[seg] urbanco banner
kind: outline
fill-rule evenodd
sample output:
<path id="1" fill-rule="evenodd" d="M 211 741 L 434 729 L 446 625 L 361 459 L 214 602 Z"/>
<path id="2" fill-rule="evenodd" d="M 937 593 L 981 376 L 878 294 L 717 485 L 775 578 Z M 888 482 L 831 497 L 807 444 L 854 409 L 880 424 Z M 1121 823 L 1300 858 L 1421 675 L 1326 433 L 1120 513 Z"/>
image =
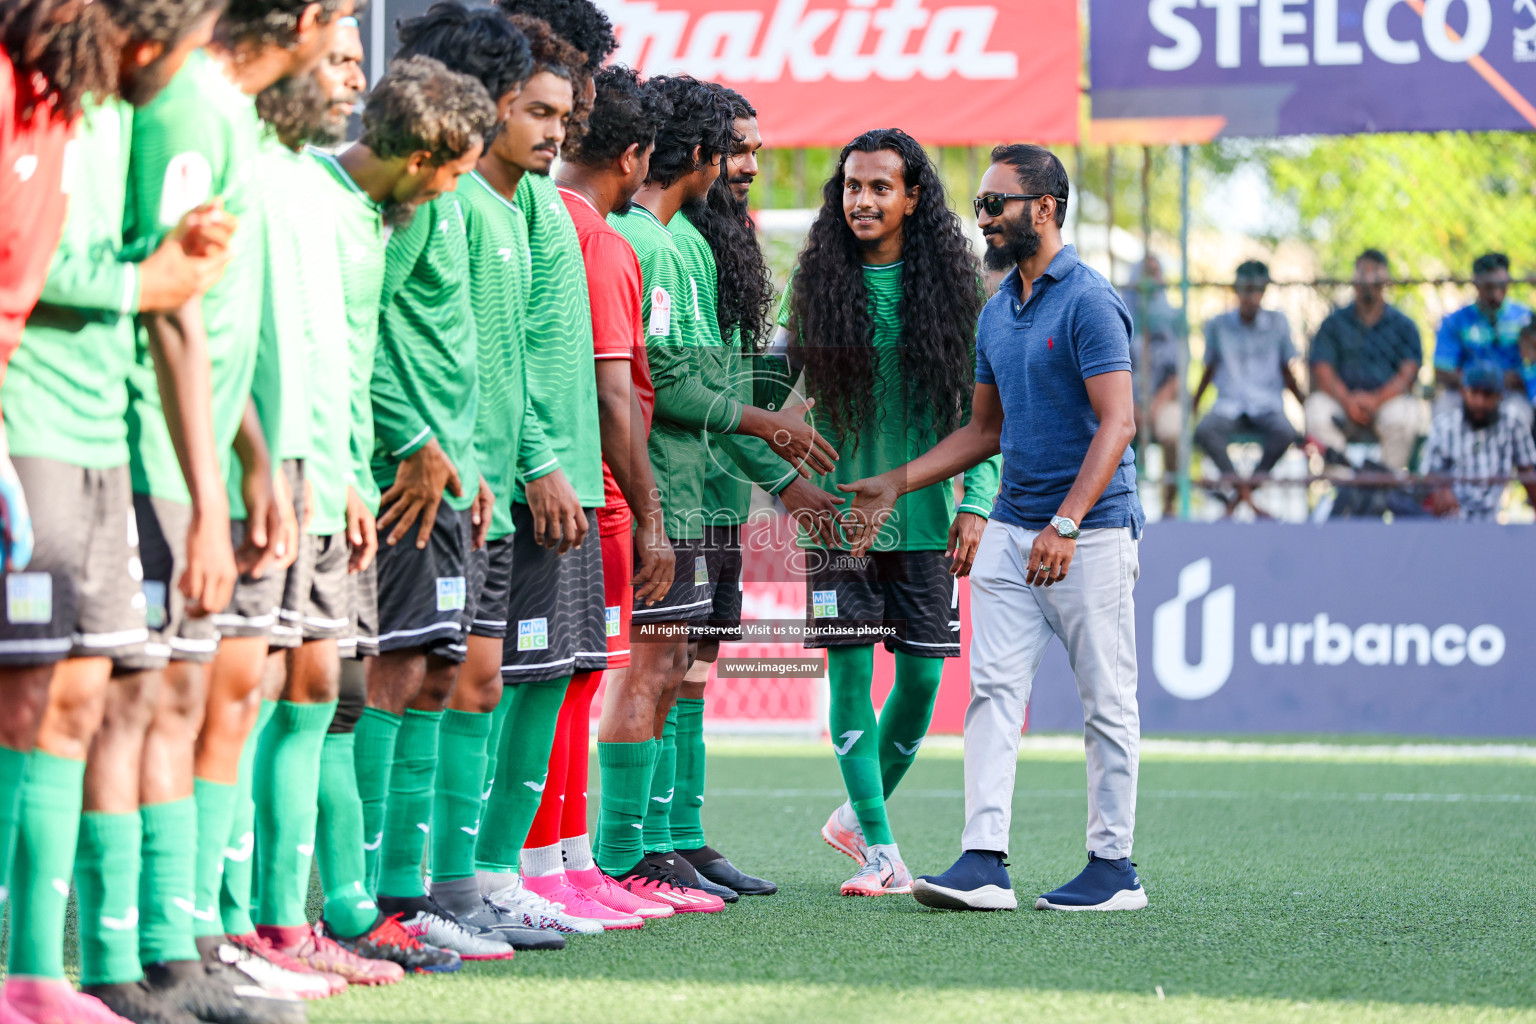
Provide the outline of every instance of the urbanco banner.
<path id="1" fill-rule="evenodd" d="M 1528 670 L 1536 653 L 1531 571 L 1536 564 L 1536 530 L 1527 527 L 1447 523 L 1385 524 L 1364 522 L 1317 525 L 1160 523 L 1149 526 L 1140 547 L 1141 574 L 1136 588 L 1140 708 L 1146 732 L 1346 732 L 1503 737 L 1536 735 L 1536 691 Z M 1055 706 L 1076 704 L 1049 690 L 1046 704 L 1032 708 L 1032 728 L 1057 728 Z"/>
<path id="2" fill-rule="evenodd" d="M 1291 134 L 1440 130 L 1536 129 L 1536 0 L 1090 0 L 1090 64 L 1094 121 L 1203 123 L 1211 136 L 1270 136 Z"/>
<path id="3" fill-rule="evenodd" d="M 765 144 L 781 147 L 840 146 L 869 128 L 899 127 L 928 145 L 966 145 L 1007 141 L 1072 142 L 1077 140 L 1080 54 L 1076 0 L 596 0 L 614 23 L 620 46 L 613 59 L 649 75 L 679 72 L 722 83 L 742 93 L 758 110 Z"/>

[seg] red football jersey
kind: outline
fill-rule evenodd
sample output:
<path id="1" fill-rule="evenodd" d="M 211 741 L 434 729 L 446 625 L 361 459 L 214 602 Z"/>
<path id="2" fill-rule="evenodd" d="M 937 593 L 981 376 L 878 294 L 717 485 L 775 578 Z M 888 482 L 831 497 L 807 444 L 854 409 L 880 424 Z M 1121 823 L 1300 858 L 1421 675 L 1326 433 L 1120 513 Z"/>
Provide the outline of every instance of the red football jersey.
<path id="1" fill-rule="evenodd" d="M 69 184 L 67 153 L 74 125 L 48 105 L 36 105 L 24 121 L 21 113 L 44 88 L 41 81 L 17 81 L 16 70 L 4 48 L 0 46 L 0 375 L 19 342 L 25 322 L 41 293 L 64 224 Z"/>
<path id="2" fill-rule="evenodd" d="M 575 225 L 582 250 L 588 282 L 595 360 L 621 359 L 630 361 L 632 382 L 641 408 L 647 433 L 650 428 L 654 404 L 654 391 L 647 358 L 642 321 L 642 288 L 639 262 L 629 242 L 608 224 L 586 197 L 563 187 L 560 192 Z M 629 527 L 631 515 L 623 495 L 605 461 L 605 507 L 598 512 L 601 533 L 610 534 Z"/>

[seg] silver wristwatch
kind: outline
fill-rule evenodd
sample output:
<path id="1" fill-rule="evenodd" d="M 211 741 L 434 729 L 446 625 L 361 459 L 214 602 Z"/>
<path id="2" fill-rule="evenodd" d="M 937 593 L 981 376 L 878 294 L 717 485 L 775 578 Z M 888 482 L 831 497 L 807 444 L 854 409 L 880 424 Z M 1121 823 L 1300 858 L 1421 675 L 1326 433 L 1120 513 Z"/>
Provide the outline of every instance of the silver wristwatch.
<path id="1" fill-rule="evenodd" d="M 1050 524 L 1062 538 L 1076 540 L 1079 536 L 1081 531 L 1077 523 L 1067 517 L 1058 515 L 1051 519 Z"/>

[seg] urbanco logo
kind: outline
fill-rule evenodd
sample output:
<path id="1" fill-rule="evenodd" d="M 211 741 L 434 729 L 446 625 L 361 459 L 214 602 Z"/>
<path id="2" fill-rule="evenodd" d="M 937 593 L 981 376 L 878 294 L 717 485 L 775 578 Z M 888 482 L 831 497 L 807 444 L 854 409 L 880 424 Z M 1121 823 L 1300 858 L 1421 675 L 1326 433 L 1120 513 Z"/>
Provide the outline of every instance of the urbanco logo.
<path id="1" fill-rule="evenodd" d="M 1176 597 L 1156 607 L 1153 616 L 1152 654 L 1154 675 L 1165 690 L 1177 698 L 1195 700 L 1211 696 L 1228 681 L 1233 668 L 1235 640 L 1235 587 L 1229 584 L 1211 592 L 1212 561 L 1203 557 L 1180 570 Z M 1186 626 L 1188 605 L 1201 597 L 1201 652 L 1199 661 L 1192 666 L 1186 658 Z"/>

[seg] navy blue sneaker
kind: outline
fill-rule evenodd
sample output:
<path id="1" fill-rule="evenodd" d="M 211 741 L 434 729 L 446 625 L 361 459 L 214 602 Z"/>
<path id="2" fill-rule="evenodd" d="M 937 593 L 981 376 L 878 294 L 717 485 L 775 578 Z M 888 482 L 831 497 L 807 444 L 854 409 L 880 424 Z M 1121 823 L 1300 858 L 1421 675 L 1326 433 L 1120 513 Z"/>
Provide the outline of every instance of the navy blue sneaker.
<path id="1" fill-rule="evenodd" d="M 932 876 L 921 876 L 913 881 L 912 892 L 917 901 L 927 907 L 952 910 L 1011 910 L 1017 908 L 1017 898 L 1012 889 L 1003 854 L 992 851 L 968 850 L 943 874 Z"/>
<path id="2" fill-rule="evenodd" d="M 1090 853 L 1089 863 L 1077 877 L 1065 885 L 1036 899 L 1036 910 L 1093 911 L 1137 910 L 1147 906 L 1147 897 L 1132 863 L 1127 858 L 1101 859 Z"/>

